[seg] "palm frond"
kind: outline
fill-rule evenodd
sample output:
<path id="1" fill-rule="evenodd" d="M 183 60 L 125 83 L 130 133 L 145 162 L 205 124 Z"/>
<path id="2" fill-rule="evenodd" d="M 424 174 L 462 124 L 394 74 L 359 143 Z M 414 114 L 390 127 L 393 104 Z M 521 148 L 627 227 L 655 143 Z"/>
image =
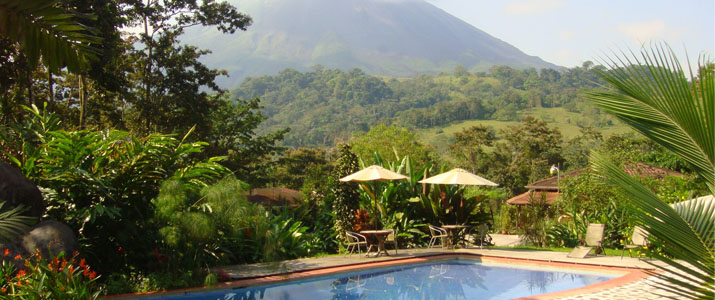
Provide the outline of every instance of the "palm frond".
<path id="1" fill-rule="evenodd" d="M 693 205 L 684 206 L 685 215 L 689 216 L 687 220 L 638 181 L 628 175 L 620 168 L 599 154 L 592 154 L 591 160 L 597 172 L 605 178 L 606 182 L 620 188 L 616 190 L 629 200 L 629 208 L 637 224 L 643 227 L 646 231 L 663 245 L 663 249 L 669 256 L 654 254 L 656 258 L 666 263 L 669 267 L 656 266 L 667 272 L 666 280 L 683 288 L 691 290 L 690 296 L 697 298 L 709 297 L 711 300 L 715 295 L 712 289 L 714 281 L 715 268 L 713 264 L 713 252 L 706 242 L 710 237 L 702 235 L 693 228 L 706 228 L 701 232 L 706 233 L 708 228 L 712 229 L 712 223 L 708 217 L 694 217 L 711 208 Z"/>
<path id="2" fill-rule="evenodd" d="M 632 52 L 632 59 L 624 54 L 622 58 L 610 59 L 607 63 L 609 70 L 596 70 L 605 81 L 615 88 L 615 91 L 585 93 L 597 106 L 610 113 L 642 134 L 663 146 L 690 163 L 698 174 L 707 182 L 711 192 L 715 193 L 715 119 L 714 83 L 715 79 L 713 64 L 702 56 L 697 76 L 690 74 L 693 79 L 689 80 L 671 49 L 666 45 L 653 46 L 650 52 L 643 50 L 640 58 Z"/>
<path id="3" fill-rule="evenodd" d="M 5 241 L 9 241 L 15 239 L 28 231 L 31 225 L 35 222 L 35 218 L 21 215 L 27 208 L 21 205 L 0 213 L 0 240 Z M 5 205 L 5 201 L 0 201 L 0 212 Z"/>
<path id="4" fill-rule="evenodd" d="M 29 60 L 34 63 L 40 60 L 49 69 L 55 72 L 66 66 L 71 72 L 77 73 L 87 66 L 89 60 L 96 58 L 97 50 L 90 45 L 101 41 L 98 37 L 92 34 L 93 29 L 75 21 L 79 18 L 90 18 L 76 13 L 69 12 L 56 6 L 56 1 L 52 0 L 0 0 L 0 35 L 18 43 Z"/>

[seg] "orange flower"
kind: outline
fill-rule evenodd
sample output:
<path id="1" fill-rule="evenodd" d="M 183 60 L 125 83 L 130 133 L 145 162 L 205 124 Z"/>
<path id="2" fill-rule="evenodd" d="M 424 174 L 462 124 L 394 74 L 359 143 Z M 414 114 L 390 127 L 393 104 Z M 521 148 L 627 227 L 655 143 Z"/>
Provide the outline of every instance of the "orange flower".
<path id="1" fill-rule="evenodd" d="M 4 251 L 4 255 L 7 256 L 11 255 L 10 254 L 9 248 L 8 250 L 7 247 Z"/>
<path id="2" fill-rule="evenodd" d="M 85 260 L 83 257 L 80 261 L 80 262 L 79 266 L 83 268 L 85 267 Z"/>
<path id="3" fill-rule="evenodd" d="M 23 257 L 19 254 L 18 254 L 13 258 L 16 260 L 21 260 L 22 258 Z"/>
<path id="4" fill-rule="evenodd" d="M 71 265 L 69 267 L 69 272 L 71 275 L 74 271 L 74 267 L 75 266 Z"/>
<path id="5" fill-rule="evenodd" d="M 89 273 L 89 268 L 85 268 L 82 273 L 85 277 L 88 277 Z"/>
<path id="6" fill-rule="evenodd" d="M 3 293 L 7 292 L 7 289 L 5 287 L 1 287 L 3 288 L 0 288 L 0 291 L 4 292 Z"/>
<path id="7" fill-rule="evenodd" d="M 27 274 L 27 273 L 24 269 L 20 269 L 16 275 L 17 278 L 21 277 Z"/>
<path id="8" fill-rule="evenodd" d="M 16 285 L 18 286 L 22 286 L 22 281 L 18 281 Z"/>
<path id="9" fill-rule="evenodd" d="M 95 271 L 91 271 L 89 274 L 89 279 L 91 280 L 95 278 L 97 277 L 95 276 L 97 276 Z"/>
<path id="10" fill-rule="evenodd" d="M 61 290 L 64 291 L 65 291 L 65 286 L 61 286 Z"/>

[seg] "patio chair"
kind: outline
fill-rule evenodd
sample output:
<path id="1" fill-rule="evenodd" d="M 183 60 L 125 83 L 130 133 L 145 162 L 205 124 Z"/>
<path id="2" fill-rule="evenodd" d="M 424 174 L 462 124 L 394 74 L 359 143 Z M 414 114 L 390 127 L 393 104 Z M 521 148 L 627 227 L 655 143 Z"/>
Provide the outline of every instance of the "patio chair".
<path id="1" fill-rule="evenodd" d="M 573 249 L 567 256 L 573 258 L 583 258 L 587 256 L 591 251 L 595 249 L 594 254 L 598 256 L 598 250 L 604 251 L 602 244 L 603 237 L 605 225 L 603 224 L 589 224 L 584 242 L 584 246 L 578 246 Z"/>
<path id="2" fill-rule="evenodd" d="M 646 247 L 648 242 L 647 238 L 648 234 L 643 228 L 639 226 L 635 226 L 632 234 L 631 239 L 632 244 L 623 245 L 623 249 L 622 253 L 621 258 L 622 259 L 626 250 L 636 249 L 639 248 Z M 630 250 L 629 252 L 629 257 L 632 257 Z"/>
<path id="3" fill-rule="evenodd" d="M 447 231 L 444 229 L 429 224 L 429 228 L 431 236 L 430 242 L 428 247 L 431 248 L 435 245 L 437 240 L 441 241 L 440 242 L 441 247 L 444 248 L 445 246 L 445 242 L 444 242 L 448 237 Z"/>
<path id="4" fill-rule="evenodd" d="M 394 246 L 395 254 L 397 254 L 398 247 L 397 240 L 397 235 L 395 230 L 393 229 L 386 229 L 392 232 L 385 238 L 384 244 L 393 244 Z"/>
<path id="5" fill-rule="evenodd" d="M 361 251 L 360 246 L 364 246 L 363 245 L 367 248 L 368 244 L 367 239 L 365 236 L 358 233 L 347 231 L 346 232 L 347 244 L 346 251 L 345 255 L 352 254 L 355 250 L 357 248 L 359 254 L 361 254 Z"/>
<path id="6" fill-rule="evenodd" d="M 476 246 L 478 244 L 480 248 L 482 248 L 486 245 L 488 246 L 492 246 L 491 240 L 492 240 L 491 236 L 488 234 L 489 228 L 490 227 L 486 224 L 482 224 L 477 227 L 472 228 L 473 233 L 471 234 L 473 238 L 473 242 Z"/>

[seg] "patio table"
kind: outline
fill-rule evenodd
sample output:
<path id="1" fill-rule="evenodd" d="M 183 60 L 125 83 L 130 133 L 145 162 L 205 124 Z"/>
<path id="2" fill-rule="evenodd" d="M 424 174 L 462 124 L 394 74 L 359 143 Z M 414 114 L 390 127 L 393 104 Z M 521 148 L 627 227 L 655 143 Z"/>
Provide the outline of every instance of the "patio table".
<path id="1" fill-rule="evenodd" d="M 377 257 L 383 253 L 389 257 L 389 254 L 384 247 L 384 244 L 387 237 L 393 231 L 389 230 L 363 230 L 358 233 L 368 236 L 374 236 L 377 241 L 377 251 L 374 257 Z M 370 254 L 370 250 L 373 245 L 371 245 L 366 255 L 368 258 Z"/>
<path id="2" fill-rule="evenodd" d="M 456 247 L 456 246 L 460 241 L 464 241 L 464 238 L 462 236 L 466 229 L 471 227 L 472 226 L 464 225 L 443 225 L 440 227 L 446 230 L 448 235 L 449 235 L 448 242 L 451 246 Z"/>

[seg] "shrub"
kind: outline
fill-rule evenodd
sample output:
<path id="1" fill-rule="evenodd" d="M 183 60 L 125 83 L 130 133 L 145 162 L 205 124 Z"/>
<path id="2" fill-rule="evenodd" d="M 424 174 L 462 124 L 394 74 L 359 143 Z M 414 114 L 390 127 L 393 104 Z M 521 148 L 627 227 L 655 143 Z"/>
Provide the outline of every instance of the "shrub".
<path id="1" fill-rule="evenodd" d="M 68 260 L 65 256 L 64 251 L 56 257 L 44 261 L 38 253 L 24 260 L 18 255 L 15 259 L 24 261 L 23 267 L 18 270 L 12 262 L 3 261 L 0 270 L 0 298 L 11 299 L 97 299 L 103 288 L 96 283 L 98 278 L 97 273 L 91 269 L 84 259 L 78 259 L 76 251 Z"/>

